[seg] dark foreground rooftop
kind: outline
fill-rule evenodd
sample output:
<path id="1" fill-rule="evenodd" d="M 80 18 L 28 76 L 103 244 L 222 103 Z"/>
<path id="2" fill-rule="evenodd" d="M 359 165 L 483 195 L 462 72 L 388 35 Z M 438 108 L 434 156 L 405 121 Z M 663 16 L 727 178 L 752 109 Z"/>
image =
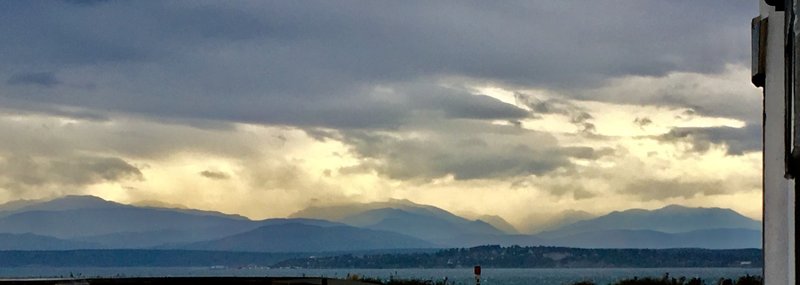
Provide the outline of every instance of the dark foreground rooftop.
<path id="1" fill-rule="evenodd" d="M 77 279 L 12 279 L 0 280 L 0 284 L 4 285 L 17 284 L 44 285 L 76 285 L 80 284 L 99 285 L 134 284 L 149 284 L 153 285 L 164 284 L 195 284 L 199 285 L 208 284 L 229 284 L 233 285 L 242 284 L 251 284 L 282 285 L 286 284 L 299 285 L 372 285 L 372 283 L 357 281 L 323 278 L 302 278 L 282 277 L 278 278 L 264 277 L 155 277 L 151 278 L 99 278 Z"/>

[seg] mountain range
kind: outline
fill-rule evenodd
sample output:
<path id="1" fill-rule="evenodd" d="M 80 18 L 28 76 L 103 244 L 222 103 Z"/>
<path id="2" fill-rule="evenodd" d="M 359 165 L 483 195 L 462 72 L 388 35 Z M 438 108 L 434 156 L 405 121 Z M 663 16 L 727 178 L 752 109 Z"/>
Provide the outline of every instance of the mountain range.
<path id="1" fill-rule="evenodd" d="M 543 245 L 594 248 L 761 248 L 761 223 L 728 209 L 716 208 L 693 208 L 673 205 L 654 210 L 631 209 L 576 221 L 567 220 L 562 224 L 551 224 L 547 230 L 536 234 L 520 234 L 518 230 L 499 216 L 484 216 L 471 220 L 433 206 L 417 204 L 406 200 L 391 200 L 387 202 L 308 207 L 284 219 L 252 220 L 242 216 L 151 203 L 137 206 L 118 203 L 91 196 L 67 196 L 51 200 L 21 200 L 0 205 L 0 250 L 139 249 L 170 249 L 255 252 L 335 252 L 390 249 L 413 249 L 467 247 L 490 244 L 530 246 Z"/>

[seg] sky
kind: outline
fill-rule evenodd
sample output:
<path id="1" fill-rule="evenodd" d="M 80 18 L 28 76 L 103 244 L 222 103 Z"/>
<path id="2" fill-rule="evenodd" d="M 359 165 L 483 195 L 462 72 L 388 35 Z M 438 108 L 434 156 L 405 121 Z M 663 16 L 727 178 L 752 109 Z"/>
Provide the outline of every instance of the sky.
<path id="1" fill-rule="evenodd" d="M 749 83 L 749 20 L 758 14 L 758 1 L 629 0 L 625 1 L 112 1 L 89 0 L 31 1 L 0 1 L 0 165 L 0 201 L 48 198 L 71 194 L 94 195 L 120 202 L 176 205 L 240 214 L 253 218 L 284 217 L 309 206 L 402 199 L 434 205 L 464 216 L 499 215 L 520 228 L 534 228 L 550 219 L 581 210 L 595 215 L 632 208 L 656 209 L 670 204 L 728 208 L 761 220 L 761 91 Z"/>

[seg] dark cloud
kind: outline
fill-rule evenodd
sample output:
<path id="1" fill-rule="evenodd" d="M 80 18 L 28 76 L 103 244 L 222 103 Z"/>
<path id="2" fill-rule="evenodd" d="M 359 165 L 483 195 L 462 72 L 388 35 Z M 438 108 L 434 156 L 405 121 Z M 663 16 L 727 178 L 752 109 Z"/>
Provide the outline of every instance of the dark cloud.
<path id="1" fill-rule="evenodd" d="M 218 180 L 226 180 L 230 178 L 230 177 L 227 173 L 219 171 L 207 170 L 205 170 L 198 173 L 202 176 L 209 179 Z"/>
<path id="2" fill-rule="evenodd" d="M 641 129 L 642 128 L 648 125 L 652 124 L 652 120 L 650 118 L 646 117 L 638 117 L 634 119 L 634 124 L 638 125 Z"/>
<path id="3" fill-rule="evenodd" d="M 7 81 L 7 84 L 12 85 L 34 85 L 46 87 L 53 87 L 62 83 L 58 80 L 53 72 L 34 72 L 32 73 L 21 73 L 12 75 Z"/>
<path id="4" fill-rule="evenodd" d="M 83 155 L 60 157 L 34 157 L 22 155 L 13 155 L 0 159 L 0 184 L 4 189 L 15 191 L 34 190 L 53 186 L 58 187 L 79 188 L 89 185 L 104 182 L 114 182 L 128 180 L 140 180 L 145 179 L 138 168 L 119 158 L 113 157 L 91 156 Z"/>
<path id="5" fill-rule="evenodd" d="M 666 134 L 659 136 L 658 139 L 670 142 L 681 141 L 685 141 L 692 144 L 692 150 L 698 152 L 704 152 L 708 150 L 712 144 L 717 144 L 726 145 L 728 155 L 740 155 L 746 152 L 761 151 L 762 148 L 761 125 L 751 123 L 742 128 L 724 127 L 694 128 L 675 128 Z"/>
<path id="6" fill-rule="evenodd" d="M 570 118 L 570 122 L 575 123 L 584 123 L 589 120 L 594 118 L 590 114 L 584 111 L 581 111 L 571 115 L 573 116 Z"/>
<path id="7" fill-rule="evenodd" d="M 175 154 L 184 152 L 205 153 L 228 157 L 251 157 L 268 150 L 257 150 L 252 144 L 252 136 L 222 128 L 196 127 L 189 124 L 168 122 L 140 120 L 136 118 L 125 118 L 117 117 L 111 121 L 90 116 L 86 119 L 76 119 L 77 114 L 71 114 L 70 120 L 65 120 L 61 117 L 43 116 L 39 114 L 13 112 L 9 113 L 0 112 L 0 133 L 11 134 L 0 140 L 0 156 L 28 155 L 32 157 L 47 157 L 63 159 L 81 154 L 100 154 L 136 160 L 166 159 Z M 266 139 L 260 142 L 270 144 L 270 140 Z M 14 119 L 19 117 L 26 118 L 23 120 Z M 280 142 L 275 138 L 275 146 Z"/>
<path id="8" fill-rule="evenodd" d="M 594 117 L 583 108 L 578 106 L 571 101 L 561 98 L 554 98 L 540 99 L 530 95 L 519 93 L 515 93 L 515 100 L 517 104 L 527 106 L 531 111 L 531 117 L 538 118 L 543 114 L 556 114 L 565 116 L 569 119 L 570 123 L 574 124 L 577 129 L 579 134 L 590 136 L 596 136 L 596 126 L 591 121 Z"/>
<path id="9" fill-rule="evenodd" d="M 584 100 L 599 101 L 637 105 L 645 105 L 661 107 L 665 109 L 682 110 L 681 114 L 676 116 L 677 119 L 690 119 L 695 116 L 732 118 L 747 122 L 754 122 L 761 121 L 762 96 L 761 91 L 750 84 L 747 78 L 750 71 L 743 66 L 730 66 L 727 70 L 718 74 L 678 73 L 663 77 L 634 77 L 611 80 L 608 84 L 597 88 L 577 89 L 565 91 L 570 98 Z"/>
<path id="10" fill-rule="evenodd" d="M 425 182 L 450 175 L 457 180 L 486 179 L 515 177 L 540 176 L 559 170 L 566 170 L 574 168 L 569 158 L 588 159 L 595 159 L 615 153 L 613 149 L 595 149 L 588 147 L 561 147 L 550 134 L 521 130 L 512 126 L 500 127 L 497 131 L 488 126 L 481 130 L 474 126 L 466 133 L 458 132 L 471 127 L 447 125 L 443 127 L 422 131 L 411 137 L 365 132 L 345 132 L 336 138 L 351 146 L 352 152 L 361 159 L 361 164 L 340 169 L 339 172 L 345 174 L 353 173 L 374 172 L 393 179 Z"/>
<path id="11" fill-rule="evenodd" d="M 381 143 L 368 146 L 361 145 L 365 148 L 380 148 L 378 152 L 366 150 L 371 155 L 362 157 L 368 160 L 362 165 L 392 179 L 403 180 L 419 180 L 426 181 L 451 175 L 457 180 L 463 180 L 531 175 L 542 175 L 561 167 L 567 167 L 571 164 L 557 149 L 546 151 L 535 150 L 523 145 L 509 145 L 504 149 L 450 149 L 438 142 L 426 140 L 398 140 L 383 138 Z"/>
<path id="12" fill-rule="evenodd" d="M 398 180 L 425 182 L 451 175 L 457 180 L 544 177 L 557 171 L 572 173 L 574 159 L 593 160 L 616 154 L 612 149 L 561 146 L 552 135 L 519 128 L 523 119 L 549 114 L 565 116 L 583 135 L 596 133 L 592 114 L 570 102 L 582 100 L 691 108 L 699 114 L 738 118 L 755 123 L 761 97 L 725 88 L 727 81 L 666 77 L 664 84 L 623 85 L 617 77 L 661 79 L 676 72 L 725 73 L 730 66 L 749 65 L 749 18 L 756 14 L 757 4 L 745 1 L 635 0 L 595 3 L 583 1 L 417 1 L 391 2 L 364 1 L 310 2 L 292 1 L 184 1 L 67 1 L 50 2 L 32 1 L 0 1 L 0 107 L 82 120 L 76 124 L 60 119 L 31 119 L 25 124 L 0 117 L 0 132 L 10 135 L 0 141 L 0 186 L 18 191 L 63 186 L 78 189 L 95 183 L 143 179 L 141 172 L 126 160 L 160 160 L 179 153 L 197 153 L 246 160 L 237 165 L 249 171 L 235 176 L 249 182 L 252 188 L 304 192 L 298 199 L 335 188 L 308 179 L 309 175 L 279 151 L 281 145 L 294 143 L 279 137 L 255 146 L 248 131 L 235 132 L 237 122 L 298 127 L 317 140 L 340 140 L 360 162 L 338 170 L 340 174 L 371 172 Z M 666 141 L 689 140 L 703 150 L 703 142 L 724 143 L 733 155 L 755 148 L 746 139 L 735 134 L 736 130 L 699 130 L 680 129 L 660 138 Z M 541 90 L 560 98 L 524 99 L 525 110 L 487 96 L 473 94 L 469 86 L 498 85 L 526 90 Z M 581 199 L 600 194 L 568 183 L 552 183 L 552 195 Z M 652 186 L 691 195 L 665 185 L 676 184 L 711 190 L 681 181 L 668 181 Z M 215 180 L 229 174 L 208 170 L 198 174 Z M 490 121 L 516 122 L 517 127 L 492 125 Z M 645 194 L 656 199 L 672 194 Z"/>
<path id="13" fill-rule="evenodd" d="M 520 119 L 528 116 L 528 112 L 509 104 L 501 102 L 491 97 L 483 95 L 475 95 L 463 94 L 461 95 L 431 96 L 418 101 L 420 109 L 427 108 L 444 112 L 447 117 L 452 118 L 484 119 L 488 120 L 497 119 Z"/>
<path id="14" fill-rule="evenodd" d="M 615 154 L 615 150 L 611 148 L 605 148 L 597 149 L 589 147 L 565 147 L 561 149 L 565 154 L 571 157 L 582 159 L 589 159 L 594 160 L 606 156 Z"/>
<path id="15" fill-rule="evenodd" d="M 567 100 L 560 98 L 554 98 L 542 99 L 529 95 L 521 93 L 515 93 L 514 96 L 516 103 L 522 105 L 526 106 L 531 109 L 534 115 L 543 114 L 559 114 L 569 116 L 573 114 L 581 113 L 583 110 Z M 590 114 L 587 119 L 591 118 Z"/>
<path id="16" fill-rule="evenodd" d="M 452 147 L 445 141 L 433 139 L 400 139 L 387 136 L 378 136 L 363 134 L 358 136 L 352 135 L 347 137 L 347 142 L 354 146 L 354 150 L 365 160 L 361 168 L 373 170 L 392 179 L 405 180 L 418 180 L 425 181 L 450 175 L 459 180 L 506 177 L 548 173 L 560 167 L 566 167 L 570 165 L 565 155 L 561 154 L 556 150 L 536 150 L 521 144 L 511 144 L 496 148 L 475 144 Z"/>
<path id="17" fill-rule="evenodd" d="M 61 0 L 64 1 L 66 3 L 78 5 L 82 5 L 87 6 L 99 4 L 111 1 L 109 0 Z"/>
<path id="18" fill-rule="evenodd" d="M 748 54 L 747 20 L 757 8 L 754 3 L 717 1 L 614 1 L 610 3 L 515 1 L 492 3 L 477 1 L 438 2 L 414 1 L 401 3 L 348 1 L 333 3 L 313 3 L 289 1 L 199 3 L 195 2 L 111 1 L 96 5 L 73 5 L 97 1 L 72 1 L 48 4 L 34 1 L 3 1 L 0 5 L 0 34 L 6 42 L 0 48 L 0 77 L 9 78 L 24 69 L 55 70 L 71 76 L 59 79 L 68 85 L 91 84 L 95 89 L 55 88 L 58 96 L 23 97 L 36 103 L 63 105 L 98 110 L 132 112 L 149 116 L 195 118 L 303 126 L 323 126 L 339 128 L 396 127 L 409 118 L 414 108 L 428 110 L 412 102 L 430 102 L 428 106 L 455 118 L 504 119 L 518 118 L 522 112 L 485 98 L 466 96 L 447 97 L 406 95 L 403 103 L 394 98 L 406 93 L 383 95 L 375 87 L 397 88 L 416 81 L 432 87 L 438 79 L 459 78 L 547 88 L 569 88 L 599 85 L 609 78 L 628 75 L 660 76 L 674 71 L 718 72 L 731 63 L 747 64 Z M 10 96 L 26 92 L 21 85 L 3 91 Z"/>

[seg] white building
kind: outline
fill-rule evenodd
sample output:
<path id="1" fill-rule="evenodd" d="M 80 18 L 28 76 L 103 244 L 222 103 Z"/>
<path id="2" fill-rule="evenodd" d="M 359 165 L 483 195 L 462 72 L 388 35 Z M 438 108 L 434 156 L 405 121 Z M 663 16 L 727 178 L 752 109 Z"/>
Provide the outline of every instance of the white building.
<path id="1" fill-rule="evenodd" d="M 784 284 L 796 284 L 795 193 L 795 177 L 799 176 L 800 163 L 796 163 L 791 152 L 800 153 L 800 147 L 796 151 L 793 145 L 800 145 L 800 139 L 795 143 L 796 132 L 794 128 L 800 124 L 795 124 L 794 107 L 795 85 L 800 86 L 800 80 L 794 78 L 794 69 L 800 70 L 800 58 L 794 59 L 794 52 L 784 52 L 800 49 L 800 37 L 794 37 L 795 32 L 800 32 L 800 24 L 794 25 L 794 15 L 800 0 L 760 0 L 760 14 L 753 22 L 753 83 L 764 88 L 763 178 L 764 202 L 763 210 L 764 256 L 764 272 L 765 284 L 771 285 Z"/>

